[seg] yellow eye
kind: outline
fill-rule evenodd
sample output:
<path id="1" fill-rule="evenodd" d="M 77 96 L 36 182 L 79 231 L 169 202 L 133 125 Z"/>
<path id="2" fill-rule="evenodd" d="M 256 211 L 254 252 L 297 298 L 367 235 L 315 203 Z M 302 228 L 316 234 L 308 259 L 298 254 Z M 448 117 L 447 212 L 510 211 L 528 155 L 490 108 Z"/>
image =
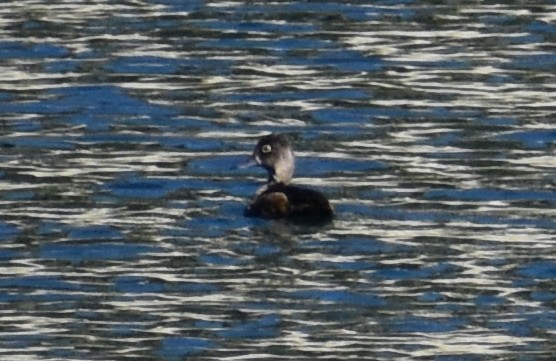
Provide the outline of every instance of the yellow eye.
<path id="1" fill-rule="evenodd" d="M 270 145 L 268 144 L 267 144 L 265 145 L 261 148 L 261 151 L 264 153 L 270 153 L 272 149 Z"/>

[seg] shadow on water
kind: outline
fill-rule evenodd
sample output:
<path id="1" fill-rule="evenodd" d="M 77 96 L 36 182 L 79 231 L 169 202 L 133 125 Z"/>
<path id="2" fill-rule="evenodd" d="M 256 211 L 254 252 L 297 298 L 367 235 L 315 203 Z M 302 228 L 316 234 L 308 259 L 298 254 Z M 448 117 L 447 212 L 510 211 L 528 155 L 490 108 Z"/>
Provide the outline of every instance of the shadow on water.
<path id="1" fill-rule="evenodd" d="M 126 360 L 319 359 L 554 359 L 556 253 L 555 249 L 554 64 L 554 6 L 540 1 L 496 4 L 445 2 L 224 2 L 142 0 L 132 2 L 83 4 L 9 1 L 0 14 L 3 39 L 0 43 L 0 261 L 3 265 L 0 280 L 0 355 L 5 359 L 83 360 L 94 359 Z M 260 169 L 229 170 L 248 156 L 259 135 L 271 132 L 287 133 L 293 140 L 297 157 L 295 183 L 323 191 L 337 210 L 333 222 L 317 226 L 242 217 L 244 209 L 266 177 Z"/>

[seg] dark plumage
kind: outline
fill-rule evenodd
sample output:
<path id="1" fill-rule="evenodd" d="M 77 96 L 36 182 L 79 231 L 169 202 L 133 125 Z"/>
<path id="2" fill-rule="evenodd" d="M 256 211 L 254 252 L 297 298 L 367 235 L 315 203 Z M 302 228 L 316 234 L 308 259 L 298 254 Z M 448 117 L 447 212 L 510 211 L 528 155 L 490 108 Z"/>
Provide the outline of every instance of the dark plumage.
<path id="1" fill-rule="evenodd" d="M 245 211 L 245 215 L 249 217 L 276 218 L 287 218 L 295 221 L 306 222 L 325 222 L 331 220 L 333 216 L 333 210 L 326 197 L 316 190 L 290 185 L 294 170 L 294 157 L 291 145 L 286 136 L 278 134 L 271 134 L 261 138 L 255 147 L 251 161 L 243 166 L 259 165 L 268 171 L 268 184 L 258 191 L 255 198 Z"/>

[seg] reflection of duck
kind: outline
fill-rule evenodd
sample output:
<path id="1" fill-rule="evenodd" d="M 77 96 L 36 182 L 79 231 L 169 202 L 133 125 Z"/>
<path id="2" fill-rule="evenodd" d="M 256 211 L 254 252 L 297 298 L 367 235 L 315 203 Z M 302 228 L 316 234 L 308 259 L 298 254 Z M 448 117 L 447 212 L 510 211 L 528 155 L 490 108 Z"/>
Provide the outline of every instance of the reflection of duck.
<path id="1" fill-rule="evenodd" d="M 255 198 L 245 211 L 245 215 L 251 217 L 274 218 L 288 218 L 295 221 L 318 222 L 330 221 L 333 215 L 333 210 L 326 197 L 319 192 L 314 190 L 290 185 L 294 170 L 294 155 L 290 142 L 286 136 L 278 134 L 271 134 L 261 138 L 255 147 L 251 161 L 241 166 L 243 167 L 258 165 L 267 170 L 269 176 L 267 184 L 258 191 Z"/>

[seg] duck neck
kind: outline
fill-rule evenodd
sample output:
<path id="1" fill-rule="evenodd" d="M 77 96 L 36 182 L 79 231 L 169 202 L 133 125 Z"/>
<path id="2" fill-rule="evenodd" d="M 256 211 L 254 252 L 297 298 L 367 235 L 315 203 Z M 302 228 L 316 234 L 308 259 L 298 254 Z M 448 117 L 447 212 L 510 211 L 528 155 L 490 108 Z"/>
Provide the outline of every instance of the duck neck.
<path id="1" fill-rule="evenodd" d="M 293 152 L 289 151 L 283 155 L 275 165 L 273 169 L 268 169 L 269 173 L 268 184 L 282 183 L 287 184 L 291 182 L 293 175 L 295 166 L 294 165 L 294 159 Z"/>
<path id="2" fill-rule="evenodd" d="M 269 169 L 268 174 L 268 179 L 267 183 L 269 184 L 282 183 L 287 184 L 291 182 L 293 174 L 294 167 L 292 162 L 281 162 L 273 169 Z"/>
<path id="3" fill-rule="evenodd" d="M 267 181 L 267 185 L 273 185 L 279 183 L 287 184 L 290 183 L 291 179 L 283 179 L 279 177 L 278 178 L 276 173 L 271 173 L 273 174 L 269 174 L 269 177 Z"/>

